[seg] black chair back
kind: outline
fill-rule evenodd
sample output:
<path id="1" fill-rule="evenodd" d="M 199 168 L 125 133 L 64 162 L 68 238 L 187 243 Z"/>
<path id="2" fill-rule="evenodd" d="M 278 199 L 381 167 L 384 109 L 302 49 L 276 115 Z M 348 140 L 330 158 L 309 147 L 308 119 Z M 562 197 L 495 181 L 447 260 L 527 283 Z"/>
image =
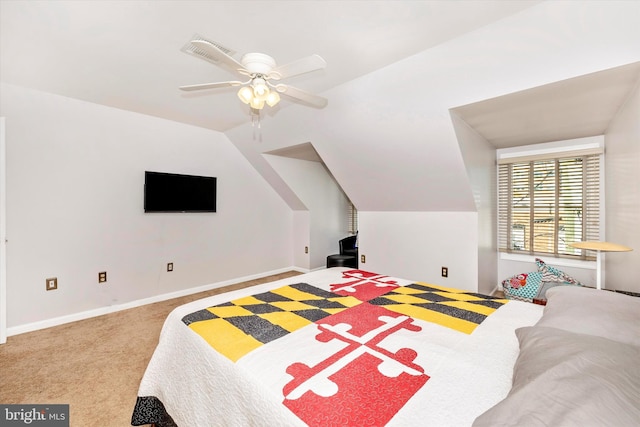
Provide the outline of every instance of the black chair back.
<path id="1" fill-rule="evenodd" d="M 355 249 L 356 251 L 357 237 L 357 236 L 353 235 L 355 236 L 351 236 L 341 239 L 339 242 L 340 254 L 352 254 Z"/>

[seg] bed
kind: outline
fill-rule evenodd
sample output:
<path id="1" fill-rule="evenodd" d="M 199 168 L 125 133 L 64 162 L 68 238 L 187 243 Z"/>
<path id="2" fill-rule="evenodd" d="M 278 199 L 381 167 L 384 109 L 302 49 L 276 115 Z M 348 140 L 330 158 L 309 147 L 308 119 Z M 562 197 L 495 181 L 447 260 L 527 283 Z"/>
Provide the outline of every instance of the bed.
<path id="1" fill-rule="evenodd" d="M 581 288 L 579 307 L 574 304 L 577 297 L 562 287 L 550 290 L 547 307 L 358 270 L 338 267 L 313 272 L 199 300 L 176 308 L 167 318 L 156 349 L 142 379 L 132 417 L 132 425 L 183 426 L 416 426 L 583 425 L 606 419 L 608 425 L 638 425 L 640 414 L 637 398 L 640 394 L 639 352 L 640 298 Z M 598 300 L 596 314 L 603 312 L 603 297 L 616 297 L 610 304 L 625 327 L 601 319 L 583 319 L 594 305 L 585 301 Z M 577 393 L 583 374 L 588 377 L 587 392 Z M 611 328 L 620 333 L 612 341 Z M 575 362 L 580 368 L 564 366 Z"/>

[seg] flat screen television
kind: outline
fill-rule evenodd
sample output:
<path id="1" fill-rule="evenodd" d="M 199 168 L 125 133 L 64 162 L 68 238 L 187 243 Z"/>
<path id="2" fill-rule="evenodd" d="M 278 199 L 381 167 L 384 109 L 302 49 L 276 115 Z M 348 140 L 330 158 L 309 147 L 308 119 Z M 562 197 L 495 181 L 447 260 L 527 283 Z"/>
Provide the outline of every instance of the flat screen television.
<path id="1" fill-rule="evenodd" d="M 217 177 L 187 175 L 145 171 L 144 200 L 144 211 L 148 213 L 153 212 L 216 212 L 217 186 Z"/>

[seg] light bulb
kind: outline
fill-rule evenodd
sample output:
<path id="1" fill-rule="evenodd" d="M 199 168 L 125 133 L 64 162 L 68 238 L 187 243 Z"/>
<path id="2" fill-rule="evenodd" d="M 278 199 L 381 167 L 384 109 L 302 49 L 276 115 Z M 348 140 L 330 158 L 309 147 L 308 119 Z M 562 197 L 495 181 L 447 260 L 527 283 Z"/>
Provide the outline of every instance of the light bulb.
<path id="1" fill-rule="evenodd" d="M 255 78 L 252 83 L 253 91 L 255 97 L 264 101 L 269 94 L 270 91 L 264 79 L 260 78 Z"/>
<path id="2" fill-rule="evenodd" d="M 266 99 L 266 103 L 271 107 L 275 106 L 280 100 L 279 94 L 275 91 L 271 91 L 267 96 Z"/>
<path id="3" fill-rule="evenodd" d="M 251 99 L 250 104 L 251 108 L 258 109 L 256 110 L 260 110 L 264 107 L 265 101 L 256 97 L 255 97 Z"/>
<path id="4" fill-rule="evenodd" d="M 237 94 L 239 98 L 243 103 L 248 104 L 252 101 L 253 97 L 253 91 L 251 87 L 245 86 L 239 90 Z"/>

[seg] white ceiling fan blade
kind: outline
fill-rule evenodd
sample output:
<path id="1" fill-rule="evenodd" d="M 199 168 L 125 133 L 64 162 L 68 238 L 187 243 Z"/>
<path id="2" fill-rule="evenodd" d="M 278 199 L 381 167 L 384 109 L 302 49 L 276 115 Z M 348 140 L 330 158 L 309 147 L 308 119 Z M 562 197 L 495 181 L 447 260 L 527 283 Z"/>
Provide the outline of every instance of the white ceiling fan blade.
<path id="1" fill-rule="evenodd" d="M 212 83 L 198 84 L 192 85 L 180 86 L 179 89 L 186 91 L 209 89 L 234 86 L 239 86 L 243 84 L 243 82 L 237 81 L 229 81 L 225 82 L 220 82 Z"/>
<path id="2" fill-rule="evenodd" d="M 277 80 L 302 74 L 326 68 L 326 62 L 323 58 L 316 54 L 312 55 L 287 64 L 277 67 L 269 73 L 269 78 Z"/>
<path id="3" fill-rule="evenodd" d="M 213 44 L 207 41 L 203 40 L 192 40 L 191 44 L 204 53 L 205 57 L 219 63 L 225 65 L 235 72 L 245 71 L 243 65 L 232 57 L 228 55 L 223 51 Z"/>
<path id="4" fill-rule="evenodd" d="M 324 108 L 328 104 L 328 100 L 325 98 L 302 90 L 294 87 L 282 84 L 275 85 L 277 91 L 286 95 L 293 98 L 303 101 L 315 107 L 320 108 Z"/>

